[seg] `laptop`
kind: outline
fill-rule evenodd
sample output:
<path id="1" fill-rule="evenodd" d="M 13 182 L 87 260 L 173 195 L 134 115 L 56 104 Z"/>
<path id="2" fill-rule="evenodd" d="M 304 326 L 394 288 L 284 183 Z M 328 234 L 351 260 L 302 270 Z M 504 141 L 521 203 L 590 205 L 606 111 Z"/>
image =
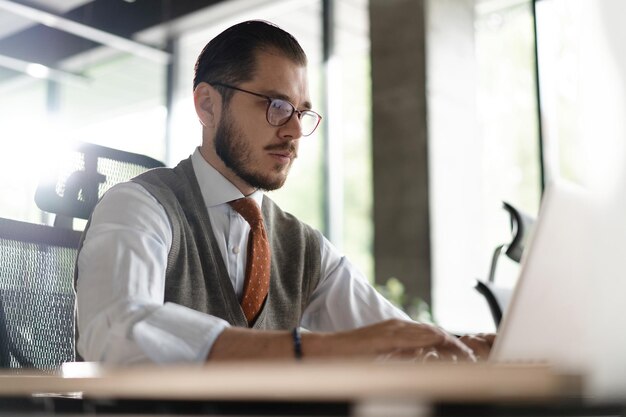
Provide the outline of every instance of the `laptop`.
<path id="1" fill-rule="evenodd" d="M 589 191 L 570 183 L 560 181 L 549 184 L 544 195 L 534 230 L 521 262 L 520 274 L 509 305 L 505 312 L 490 358 L 490 362 L 521 363 L 548 363 L 560 370 L 585 374 L 585 396 L 602 398 L 623 397 L 626 393 L 626 337 L 626 308 L 622 309 L 624 327 L 614 327 L 613 309 L 602 308 L 607 293 L 619 291 L 621 300 L 626 299 L 626 292 L 613 287 L 617 284 L 614 277 L 620 266 L 615 262 L 623 263 L 622 280 L 626 280 L 626 262 L 610 255 L 616 242 L 605 222 L 608 211 L 605 203 Z M 614 357 L 607 357 L 605 345 L 609 345 Z"/>

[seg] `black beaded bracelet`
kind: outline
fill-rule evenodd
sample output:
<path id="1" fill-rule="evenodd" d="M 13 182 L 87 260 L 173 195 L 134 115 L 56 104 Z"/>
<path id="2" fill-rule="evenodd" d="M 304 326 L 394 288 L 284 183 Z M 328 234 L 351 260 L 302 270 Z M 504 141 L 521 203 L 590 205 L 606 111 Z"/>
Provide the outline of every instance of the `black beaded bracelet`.
<path id="1" fill-rule="evenodd" d="M 292 332 L 293 341 L 294 355 L 296 360 L 301 360 L 302 358 L 301 334 L 299 328 L 294 328 Z"/>

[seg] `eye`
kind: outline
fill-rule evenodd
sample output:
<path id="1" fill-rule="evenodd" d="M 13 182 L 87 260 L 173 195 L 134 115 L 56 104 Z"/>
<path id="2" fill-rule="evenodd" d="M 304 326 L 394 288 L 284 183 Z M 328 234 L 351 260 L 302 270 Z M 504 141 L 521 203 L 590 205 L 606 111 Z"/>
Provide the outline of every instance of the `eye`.
<path id="1" fill-rule="evenodd" d="M 274 110 L 278 112 L 282 112 L 286 114 L 290 114 L 293 110 L 293 106 L 288 102 L 280 99 L 274 99 L 273 101 L 272 99 L 271 107 L 275 109 Z"/>
<path id="2" fill-rule="evenodd" d="M 284 100 L 278 99 L 273 99 L 270 104 L 268 111 L 268 118 L 270 123 L 275 125 L 279 125 L 287 122 L 287 121 L 291 116 L 294 110 L 293 106 L 288 102 Z"/>

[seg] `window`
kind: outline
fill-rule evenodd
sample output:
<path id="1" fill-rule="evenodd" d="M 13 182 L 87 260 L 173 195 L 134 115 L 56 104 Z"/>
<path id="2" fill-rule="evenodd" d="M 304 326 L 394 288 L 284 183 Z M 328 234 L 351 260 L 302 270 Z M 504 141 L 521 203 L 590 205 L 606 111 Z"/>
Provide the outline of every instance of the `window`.
<path id="1" fill-rule="evenodd" d="M 497 245 L 510 241 L 508 217 L 501 204 L 506 201 L 532 215 L 537 213 L 541 191 L 536 99 L 532 2 L 528 0 L 506 1 L 478 1 L 475 8 L 467 3 L 452 3 L 430 2 L 429 17 L 430 22 L 428 64 L 429 135 L 431 183 L 431 218 L 433 265 L 433 303 L 435 320 L 445 328 L 460 332 L 493 330 L 493 324 L 486 302 L 472 287 L 474 279 L 487 279 L 492 254 Z M 499 265 L 501 283 L 512 285 L 517 272 L 516 266 L 502 258 Z"/>
<path id="2" fill-rule="evenodd" d="M 40 178 L 46 171 L 46 167 L 55 162 L 55 156 L 76 141 L 92 142 L 106 146 L 149 155 L 157 159 L 164 159 L 164 131 L 166 112 L 164 105 L 165 68 L 143 59 L 123 54 L 113 54 L 104 59 L 93 61 L 84 57 L 74 57 L 74 65 L 78 65 L 85 78 L 84 83 L 53 84 L 47 81 L 20 76 L 5 83 L 0 87 L 6 91 L 0 103 L 3 120 L 0 127 L 0 134 L 7 145 L 3 150 L 2 157 L 7 159 L 1 166 L 0 216 L 39 223 L 48 221 L 34 204 L 34 193 Z"/>
<path id="3" fill-rule="evenodd" d="M 165 107 L 166 67 L 141 58 L 123 54 L 117 54 L 112 57 L 89 66 L 82 71 L 88 80 L 84 85 L 62 85 L 59 94 L 59 121 L 64 127 L 64 133 L 69 139 L 95 143 L 106 146 L 147 155 L 162 161 L 165 156 L 165 124 L 167 112 Z"/>
<path id="4" fill-rule="evenodd" d="M 47 85 L 46 81 L 25 77 L 21 77 L 12 82 L 0 85 L 0 136 L 2 143 L 2 152 L 0 152 L 0 217 L 35 222 L 39 222 L 41 218 L 39 210 L 34 205 L 34 194 L 39 178 L 37 168 L 46 161 L 46 154 L 38 151 L 49 141 L 55 140 L 55 135 L 50 131 L 51 122 L 46 107 L 46 99 Z"/>

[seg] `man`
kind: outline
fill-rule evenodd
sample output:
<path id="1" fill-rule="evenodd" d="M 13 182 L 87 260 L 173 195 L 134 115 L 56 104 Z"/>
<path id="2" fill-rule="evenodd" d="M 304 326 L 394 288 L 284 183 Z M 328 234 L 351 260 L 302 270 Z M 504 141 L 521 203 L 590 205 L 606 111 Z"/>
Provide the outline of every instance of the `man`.
<path id="1" fill-rule="evenodd" d="M 202 129 L 202 146 L 174 169 L 156 169 L 111 189 L 98 204 L 87 227 L 77 261 L 78 351 L 85 359 L 118 364 L 141 362 L 200 362 L 205 360 L 346 357 L 392 357 L 462 359 L 476 359 L 470 347 L 434 326 L 416 323 L 378 294 L 347 259 L 340 254 L 319 232 L 283 212 L 262 192 L 281 188 L 297 155 L 299 138 L 313 133 L 322 118 L 311 109 L 306 72 L 306 57 L 295 38 L 272 24 L 259 21 L 239 23 L 220 34 L 206 46 L 196 62 L 194 84 L 194 104 Z M 487 351 L 491 340 L 467 339 L 472 346 Z M 300 335 L 301 326 L 311 331 Z"/>

